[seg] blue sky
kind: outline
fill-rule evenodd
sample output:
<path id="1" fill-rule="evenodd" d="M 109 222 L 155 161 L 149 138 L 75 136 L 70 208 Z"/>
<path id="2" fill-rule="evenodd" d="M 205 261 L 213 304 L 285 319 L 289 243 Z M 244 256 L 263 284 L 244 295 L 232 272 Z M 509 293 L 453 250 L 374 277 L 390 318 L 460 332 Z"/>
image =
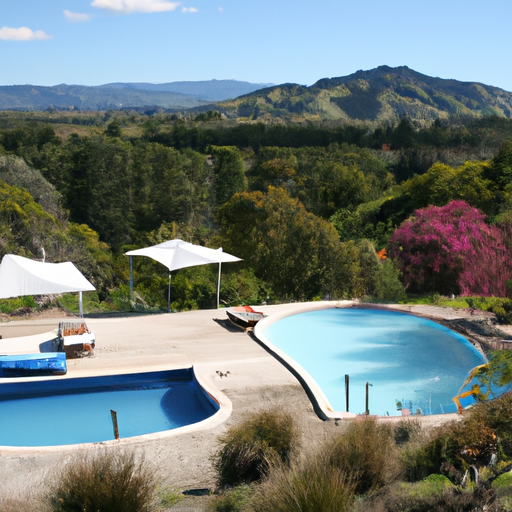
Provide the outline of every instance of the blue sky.
<path id="1" fill-rule="evenodd" d="M 405 65 L 426 75 L 480 82 L 512 91 L 510 20 L 512 16 L 512 0 L 319 0 L 315 2 L 299 0 L 130 0 L 0 0 L 0 85 L 34 84 L 50 86 L 60 84 L 100 85 L 111 82 L 142 82 L 161 83 L 186 80 L 234 79 L 258 83 L 297 83 L 309 86 L 321 78 L 344 76 L 361 69 L 366 70 L 382 65 L 396 66 Z"/>

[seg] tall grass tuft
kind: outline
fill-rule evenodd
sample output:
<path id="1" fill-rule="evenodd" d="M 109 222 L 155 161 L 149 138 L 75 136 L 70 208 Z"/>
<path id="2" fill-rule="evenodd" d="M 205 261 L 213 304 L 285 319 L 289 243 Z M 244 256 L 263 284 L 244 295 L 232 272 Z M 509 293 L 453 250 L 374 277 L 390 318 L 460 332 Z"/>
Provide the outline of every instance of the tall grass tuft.
<path id="1" fill-rule="evenodd" d="M 300 463 L 293 463 L 290 468 L 280 465 L 273 468 L 269 476 L 260 487 L 251 504 L 251 509 L 255 512 L 344 512 L 349 509 L 353 501 L 356 484 L 352 478 L 344 471 L 334 468 L 329 462 L 318 454 Z"/>
<path id="2" fill-rule="evenodd" d="M 345 474 L 350 474 L 356 483 L 355 490 L 356 494 L 364 494 L 382 487 L 397 476 L 398 470 L 398 464 L 396 455 L 395 434 L 393 427 L 387 424 L 379 423 L 370 417 L 349 424 L 346 431 L 337 438 L 325 451 L 325 457 L 333 467 Z"/>
<path id="3" fill-rule="evenodd" d="M 80 455 L 66 464 L 57 477 L 56 487 L 51 491 L 48 497 L 50 508 L 53 512 L 82 512 L 86 511 L 103 512 L 149 512 L 152 506 L 154 493 L 156 486 L 156 476 L 154 471 L 143 458 L 137 458 L 134 453 L 114 450 L 105 450 L 99 453 Z"/>
<path id="4" fill-rule="evenodd" d="M 289 463 L 291 455 L 298 443 L 298 434 L 291 415 L 278 411 L 265 411 L 251 415 L 242 423 L 229 429 L 220 439 L 221 449 L 213 456 L 212 463 L 218 474 L 218 484 L 222 487 L 239 485 L 256 481 L 268 473 L 269 468 L 276 462 Z"/>

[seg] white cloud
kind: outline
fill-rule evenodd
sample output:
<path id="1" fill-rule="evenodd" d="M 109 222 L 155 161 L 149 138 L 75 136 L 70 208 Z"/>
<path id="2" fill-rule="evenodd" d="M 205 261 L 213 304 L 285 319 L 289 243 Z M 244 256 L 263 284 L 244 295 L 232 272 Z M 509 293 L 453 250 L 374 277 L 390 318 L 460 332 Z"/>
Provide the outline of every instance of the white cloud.
<path id="1" fill-rule="evenodd" d="M 198 11 L 198 9 L 194 7 L 188 7 L 190 8 L 184 7 L 182 7 L 182 12 L 185 13 L 197 13 Z"/>
<path id="2" fill-rule="evenodd" d="M 64 10 L 64 15 L 69 22 L 86 22 L 91 20 L 93 17 L 85 13 L 76 13 L 66 10 Z"/>
<path id="3" fill-rule="evenodd" d="M 180 2 L 171 2 L 167 0 L 95 0 L 90 4 L 94 7 L 105 9 L 122 14 L 130 14 L 135 12 L 148 13 L 171 11 L 175 10 L 180 4 Z"/>
<path id="4" fill-rule="evenodd" d="M 38 30 L 34 31 L 26 27 L 14 28 L 7 27 L 3 26 L 5 27 L 0 28 L 0 40 L 28 41 L 31 40 L 40 40 L 49 39 L 53 37 L 53 36 L 46 34 L 43 30 Z"/>

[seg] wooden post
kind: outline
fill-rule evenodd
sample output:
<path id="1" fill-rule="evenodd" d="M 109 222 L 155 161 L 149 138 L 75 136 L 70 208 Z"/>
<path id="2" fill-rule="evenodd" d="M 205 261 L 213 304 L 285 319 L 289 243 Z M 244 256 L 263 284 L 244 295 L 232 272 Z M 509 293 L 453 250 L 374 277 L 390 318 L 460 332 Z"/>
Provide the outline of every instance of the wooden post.
<path id="1" fill-rule="evenodd" d="M 110 410 L 113 424 L 115 439 L 118 440 L 119 438 L 119 434 L 117 418 L 117 412 L 112 410 Z"/>
<path id="2" fill-rule="evenodd" d="M 346 412 L 349 412 L 349 375 L 347 374 L 345 374 L 345 386 L 346 404 Z"/>
<path id="3" fill-rule="evenodd" d="M 371 386 L 373 385 L 368 382 L 366 382 L 365 389 L 365 415 L 369 415 L 369 386 Z"/>

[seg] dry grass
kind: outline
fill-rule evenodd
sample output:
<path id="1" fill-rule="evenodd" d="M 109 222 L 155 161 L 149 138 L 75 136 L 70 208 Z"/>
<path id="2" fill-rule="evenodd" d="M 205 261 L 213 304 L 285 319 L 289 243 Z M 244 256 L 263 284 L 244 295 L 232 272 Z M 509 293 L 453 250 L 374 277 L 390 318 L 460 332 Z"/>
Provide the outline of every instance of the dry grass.
<path id="1" fill-rule="evenodd" d="M 343 512 L 349 509 L 354 497 L 356 482 L 345 472 L 334 467 L 319 454 L 293 464 L 289 468 L 282 465 L 274 467 L 268 477 L 258 490 L 251 504 L 251 509 L 255 512 Z"/>
<path id="2" fill-rule="evenodd" d="M 66 464 L 54 478 L 55 487 L 49 490 L 45 501 L 51 512 L 82 512 L 86 511 L 103 512 L 148 512 L 152 510 L 154 493 L 156 488 L 156 474 L 154 470 L 145 460 L 142 456 L 137 457 L 134 453 L 120 450 L 105 449 L 95 453 L 87 452 L 76 455 Z"/>
<path id="3" fill-rule="evenodd" d="M 212 462 L 218 474 L 218 482 L 221 487 L 238 485 L 256 481 L 268 473 L 270 467 L 276 462 L 288 463 L 292 453 L 296 448 L 298 443 L 297 430 L 291 415 L 278 411 L 266 411 L 253 414 L 246 418 L 244 422 L 229 429 L 227 433 L 220 438 L 221 449 L 214 455 Z"/>

